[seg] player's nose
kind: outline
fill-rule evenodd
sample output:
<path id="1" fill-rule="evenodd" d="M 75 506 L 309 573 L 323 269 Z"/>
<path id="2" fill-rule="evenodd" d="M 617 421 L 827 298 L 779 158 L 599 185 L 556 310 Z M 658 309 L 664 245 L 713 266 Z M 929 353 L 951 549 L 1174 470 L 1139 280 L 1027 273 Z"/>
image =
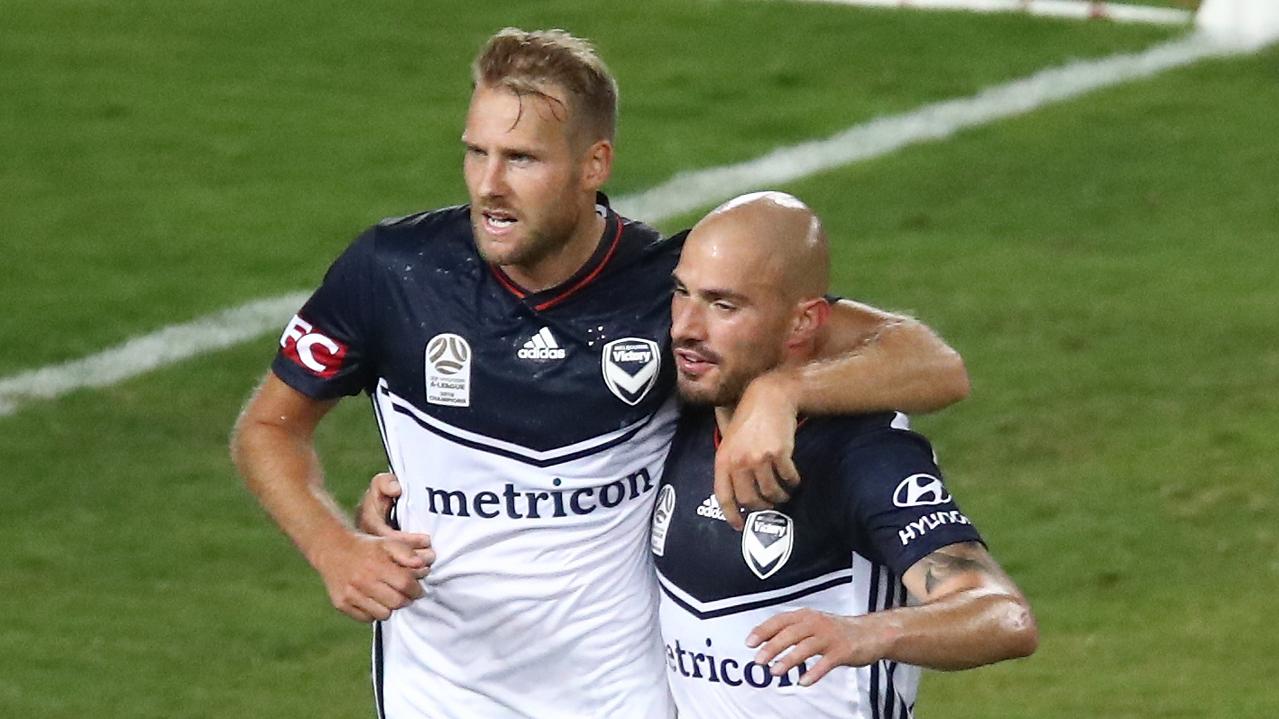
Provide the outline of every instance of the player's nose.
<path id="1" fill-rule="evenodd" d="M 500 197 L 505 195 L 509 189 L 507 182 L 504 165 L 500 158 L 489 157 L 485 163 L 481 175 L 478 189 L 481 196 L 488 197 Z"/>
<path id="2" fill-rule="evenodd" d="M 682 341 L 700 341 L 705 339 L 705 322 L 701 312 L 693 301 L 677 296 L 672 303 L 672 340 L 678 343 Z"/>

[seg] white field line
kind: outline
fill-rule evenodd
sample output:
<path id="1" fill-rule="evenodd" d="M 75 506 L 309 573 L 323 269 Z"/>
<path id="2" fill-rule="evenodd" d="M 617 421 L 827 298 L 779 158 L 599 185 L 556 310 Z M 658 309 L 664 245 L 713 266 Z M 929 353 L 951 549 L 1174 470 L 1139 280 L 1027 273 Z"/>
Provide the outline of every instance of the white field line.
<path id="1" fill-rule="evenodd" d="M 197 355 L 229 347 L 254 338 L 272 327 L 282 327 L 287 318 L 309 297 L 310 292 L 297 292 L 257 300 L 131 339 L 87 357 L 17 374 L 0 380 L 0 417 L 13 413 L 20 404 L 33 400 L 53 399 L 77 389 L 106 387 L 159 368 L 174 364 Z"/>
<path id="2" fill-rule="evenodd" d="M 629 216 L 655 218 L 676 216 L 748 191 L 772 187 L 835 168 L 882 156 L 912 144 L 944 139 L 962 130 L 1027 113 L 1043 106 L 1067 100 L 1098 89 L 1149 76 L 1206 58 L 1241 52 L 1238 48 L 1217 43 L 1197 33 L 1135 54 L 1120 54 L 1097 60 L 1077 61 L 983 90 L 973 96 L 934 103 L 903 114 L 881 117 L 826 138 L 783 148 L 747 162 L 676 175 L 663 184 L 617 203 Z"/>
<path id="3" fill-rule="evenodd" d="M 934 103 L 903 114 L 879 118 L 850 128 L 828 138 L 778 149 L 746 162 L 680 174 L 650 190 L 617 199 L 616 206 L 623 214 L 657 223 L 752 190 L 768 188 L 856 162 L 879 157 L 908 146 L 949 137 L 959 131 L 1023 114 L 1101 88 L 1152 75 L 1210 57 L 1234 54 L 1243 51 L 1194 35 L 1135 53 L 1072 63 L 983 90 L 974 96 Z M 299 292 L 262 299 L 140 336 L 83 358 L 0 378 L 0 416 L 14 413 L 23 403 L 57 398 L 78 389 L 108 386 L 198 355 L 229 347 L 283 326 L 310 293 Z"/>
<path id="4" fill-rule="evenodd" d="M 793 2 L 804 2 L 869 7 L 904 8 L 928 10 L 965 11 L 989 13 L 1008 12 L 1019 12 L 1033 15 L 1080 19 L 1103 19 L 1121 22 L 1178 25 L 1189 25 L 1195 16 L 1191 11 L 1182 9 L 1122 4 L 1084 0 L 789 0 Z"/>

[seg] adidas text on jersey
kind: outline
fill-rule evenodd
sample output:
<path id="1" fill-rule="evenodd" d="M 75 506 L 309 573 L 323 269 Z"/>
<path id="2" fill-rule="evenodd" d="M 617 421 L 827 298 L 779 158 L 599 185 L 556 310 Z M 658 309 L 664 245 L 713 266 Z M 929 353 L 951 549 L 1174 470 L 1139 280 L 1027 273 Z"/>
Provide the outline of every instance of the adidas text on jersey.
<path id="1" fill-rule="evenodd" d="M 542 360 L 561 359 L 566 358 L 566 350 L 560 348 L 550 331 L 549 327 L 544 326 L 518 350 L 517 355 L 520 359 Z"/>

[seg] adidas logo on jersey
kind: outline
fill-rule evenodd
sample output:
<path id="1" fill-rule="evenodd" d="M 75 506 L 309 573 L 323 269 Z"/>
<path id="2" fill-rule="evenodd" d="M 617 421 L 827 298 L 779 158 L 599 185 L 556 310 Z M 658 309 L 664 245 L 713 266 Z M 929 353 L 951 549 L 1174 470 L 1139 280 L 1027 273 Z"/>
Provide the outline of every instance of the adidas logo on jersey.
<path id="1" fill-rule="evenodd" d="M 560 348 L 550 331 L 548 327 L 544 326 L 518 350 L 517 355 L 520 359 L 541 360 L 562 359 L 566 358 L 566 350 Z"/>
<path id="2" fill-rule="evenodd" d="M 699 516 L 705 517 L 722 521 L 726 521 L 726 518 L 715 496 L 711 495 L 697 507 L 696 512 Z"/>

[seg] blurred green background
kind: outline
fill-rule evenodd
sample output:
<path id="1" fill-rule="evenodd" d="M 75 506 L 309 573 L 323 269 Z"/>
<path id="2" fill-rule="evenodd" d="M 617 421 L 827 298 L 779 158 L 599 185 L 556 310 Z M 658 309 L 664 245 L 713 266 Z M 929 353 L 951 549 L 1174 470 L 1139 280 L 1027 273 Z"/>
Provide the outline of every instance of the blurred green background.
<path id="1" fill-rule="evenodd" d="M 965 355 L 975 388 L 971 400 L 916 424 L 934 440 L 955 492 L 1036 607 L 1043 636 L 1032 659 L 923 680 L 921 717 L 1279 717 L 1279 692 L 1271 678 L 1279 642 L 1269 620 L 1279 582 L 1276 503 L 1279 420 L 1279 134 L 1279 50 L 1259 54 L 1199 64 L 787 185 L 821 212 L 836 243 L 837 291 L 922 317 Z M 309 288 L 353 235 L 381 217 L 462 201 L 459 134 L 469 90 L 468 62 L 485 37 L 504 25 L 564 27 L 595 40 L 623 88 L 619 159 L 609 190 L 615 197 L 648 188 L 679 171 L 732 162 L 1069 61 L 1140 50 L 1184 33 L 1184 28 L 762 2 L 541 3 L 502 8 L 455 2 L 310 3 L 6 0 L 0 35 L 0 376 L 91 353 L 127 338 L 254 298 Z M 320 581 L 241 488 L 224 450 L 231 421 L 273 354 L 275 333 L 102 390 L 84 391 L 0 418 L 0 717 L 369 717 L 368 630 L 331 610 Z M 333 490 L 349 505 L 384 460 L 366 404 L 348 401 L 323 425 L 321 443 Z M 668 231 L 688 225 L 696 214 L 660 223 Z"/>

